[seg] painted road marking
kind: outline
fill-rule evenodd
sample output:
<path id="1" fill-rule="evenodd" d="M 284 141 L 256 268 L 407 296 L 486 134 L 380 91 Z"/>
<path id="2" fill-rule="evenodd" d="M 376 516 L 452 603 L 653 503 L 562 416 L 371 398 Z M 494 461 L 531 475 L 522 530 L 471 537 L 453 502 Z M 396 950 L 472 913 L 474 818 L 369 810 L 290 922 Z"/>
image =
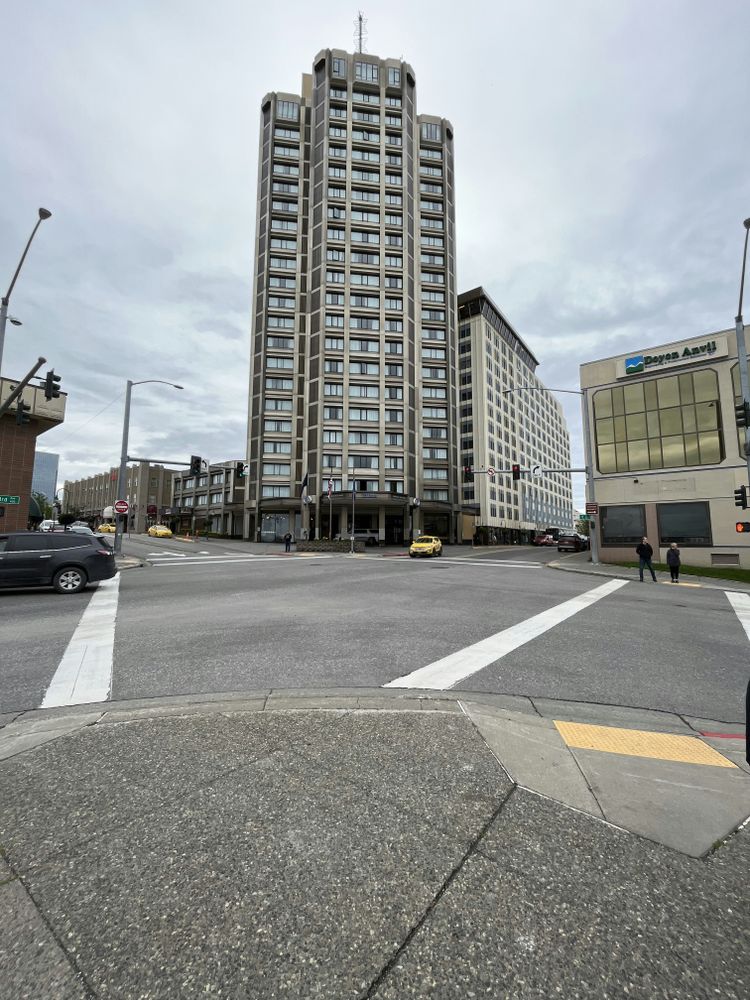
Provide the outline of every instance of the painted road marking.
<path id="1" fill-rule="evenodd" d="M 566 744 L 571 747 L 646 758 L 727 768 L 736 768 L 735 764 L 723 756 L 715 749 L 693 736 L 651 732 L 559 721 L 554 720 L 554 724 Z"/>
<path id="2" fill-rule="evenodd" d="M 297 556 L 285 560 L 282 556 L 240 556 L 238 557 L 221 557 L 217 558 L 195 557 L 188 557 L 184 560 L 162 560 L 153 564 L 152 568 L 168 568 L 173 565 L 182 568 L 190 566 L 223 565 L 234 563 L 274 563 L 278 565 L 290 565 L 297 561 Z M 308 556 L 305 561 L 327 559 L 332 558 L 328 555 Z"/>
<path id="3" fill-rule="evenodd" d="M 504 630 L 479 642 L 385 684 L 384 687 L 407 688 L 419 688 L 445 690 L 525 644 L 540 636 L 550 629 L 626 585 L 628 581 L 615 579 Z"/>
<path id="4" fill-rule="evenodd" d="M 109 580 L 99 583 L 72 636 L 42 701 L 41 708 L 48 708 L 104 701 L 108 699 L 111 687 L 115 626 L 118 603 L 120 574 Z"/>
<path id="5" fill-rule="evenodd" d="M 494 560 L 487 558 L 477 559 L 479 558 L 453 557 L 442 558 L 441 562 L 457 563 L 475 566 L 497 566 L 515 568 L 541 569 L 543 564 L 536 562 L 531 562 L 516 560 Z"/>
<path id="6" fill-rule="evenodd" d="M 749 640 L 750 638 L 750 595 L 738 592 L 725 591 L 726 596 L 733 608 Z"/>

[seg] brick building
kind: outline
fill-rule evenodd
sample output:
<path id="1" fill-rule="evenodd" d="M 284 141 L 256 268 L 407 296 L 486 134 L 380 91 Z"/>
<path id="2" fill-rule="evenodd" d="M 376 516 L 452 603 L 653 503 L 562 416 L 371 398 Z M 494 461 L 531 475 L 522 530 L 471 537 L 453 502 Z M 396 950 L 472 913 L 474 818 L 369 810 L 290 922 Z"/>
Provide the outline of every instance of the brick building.
<path id="1" fill-rule="evenodd" d="M 29 509 L 36 450 L 36 440 L 42 434 L 63 422 L 67 395 L 63 392 L 58 399 L 46 400 L 42 389 L 28 384 L 24 390 L 21 398 L 30 408 L 25 412 L 30 421 L 22 425 L 17 424 L 15 402 L 9 411 L 0 416 L 0 497 L 19 498 L 19 503 L 0 502 L 5 514 L 0 519 L 0 528 L 4 531 L 24 530 L 28 527 Z M 17 386 L 19 382 L 3 377 L 0 381 L 0 405 L 4 402 Z"/>

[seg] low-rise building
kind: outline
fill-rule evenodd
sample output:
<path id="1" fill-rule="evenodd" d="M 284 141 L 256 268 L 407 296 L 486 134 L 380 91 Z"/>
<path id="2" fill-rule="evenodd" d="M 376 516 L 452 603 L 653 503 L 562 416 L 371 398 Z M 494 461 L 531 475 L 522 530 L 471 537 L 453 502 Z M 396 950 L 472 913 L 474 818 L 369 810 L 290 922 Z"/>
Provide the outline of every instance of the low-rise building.
<path id="1" fill-rule="evenodd" d="M 552 526 L 572 529 L 574 520 L 571 473 L 548 471 L 552 469 L 571 469 L 570 438 L 561 405 L 535 374 L 537 359 L 482 287 L 458 295 L 459 338 L 458 351 L 460 456 L 464 472 L 462 492 L 464 542 L 473 538 L 485 543 L 527 542 L 535 532 Z M 522 467 L 521 479 L 513 481 L 509 472 L 514 463 Z M 487 470 L 497 470 L 493 477 Z"/>
<path id="2" fill-rule="evenodd" d="M 23 412 L 28 420 L 19 424 L 17 420 L 18 401 L 14 402 L 8 411 L 0 416 L 0 511 L 0 531 L 26 530 L 29 524 L 33 474 L 35 459 L 37 437 L 63 422 L 67 397 L 64 392 L 57 398 L 46 400 L 43 388 L 27 384 L 19 398 L 26 408 Z M 3 377 L 0 381 L 0 404 L 4 403 L 16 388 L 18 381 Z"/>
<path id="3" fill-rule="evenodd" d="M 245 486 L 245 463 L 240 460 L 230 460 L 209 465 L 208 470 L 199 476 L 184 472 L 174 473 L 173 478 L 170 507 L 165 514 L 166 521 L 175 532 L 184 533 L 207 532 L 233 537 L 242 537 L 243 529 Z"/>
<path id="4" fill-rule="evenodd" d="M 591 428 L 594 471 L 595 498 L 599 505 L 598 531 L 602 561 L 615 562 L 635 559 L 634 547 L 647 535 L 658 560 L 663 561 L 671 541 L 680 547 L 683 563 L 699 566 L 729 565 L 750 568 L 750 536 L 736 532 L 736 522 L 750 519 L 746 511 L 735 508 L 734 491 L 748 482 L 743 433 L 735 426 L 735 398 L 741 397 L 736 335 L 733 328 L 581 365 L 581 380 Z"/>
<path id="5" fill-rule="evenodd" d="M 81 517 L 93 525 L 113 519 L 112 505 L 119 499 L 126 499 L 130 505 L 128 530 L 138 533 L 146 531 L 151 524 L 160 523 L 172 502 L 172 471 L 147 462 L 140 462 L 127 467 L 125 495 L 121 498 L 117 496 L 118 468 L 114 466 L 107 472 L 75 481 L 66 481 L 64 485 L 65 495 L 65 510 L 79 512 Z"/>

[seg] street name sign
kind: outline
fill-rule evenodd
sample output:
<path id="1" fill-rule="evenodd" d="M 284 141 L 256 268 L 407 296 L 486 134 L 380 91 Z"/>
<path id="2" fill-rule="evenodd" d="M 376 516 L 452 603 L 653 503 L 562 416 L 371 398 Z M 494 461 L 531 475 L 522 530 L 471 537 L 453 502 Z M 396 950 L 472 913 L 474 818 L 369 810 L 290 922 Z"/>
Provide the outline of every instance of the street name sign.
<path id="1" fill-rule="evenodd" d="M 0 504 L 13 505 L 20 505 L 20 496 L 17 496 L 0 494 Z"/>

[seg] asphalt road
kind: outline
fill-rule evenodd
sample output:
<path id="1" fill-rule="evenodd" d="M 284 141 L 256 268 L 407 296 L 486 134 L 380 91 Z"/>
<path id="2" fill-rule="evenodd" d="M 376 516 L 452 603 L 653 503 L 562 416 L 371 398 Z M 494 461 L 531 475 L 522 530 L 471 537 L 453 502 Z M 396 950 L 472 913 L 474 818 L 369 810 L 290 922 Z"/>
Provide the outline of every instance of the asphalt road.
<path id="1" fill-rule="evenodd" d="M 247 546 L 240 542 L 185 543 L 176 540 L 130 539 L 124 550 L 149 559 L 150 565 L 121 572 L 111 660 L 111 698 L 118 699 L 273 688 L 382 686 L 457 653 L 461 677 L 453 686 L 458 690 L 528 695 L 660 709 L 708 719 L 742 721 L 748 672 L 748 638 L 723 590 L 629 582 L 589 604 L 591 592 L 612 584 L 594 576 L 561 573 L 543 566 L 557 551 L 514 547 L 502 550 L 446 549 L 443 559 L 411 560 L 400 555 L 284 555 L 277 546 Z M 65 598 L 48 592 L 19 591 L 0 593 L 0 713 L 39 707 L 72 637 L 81 644 L 80 618 L 98 595 L 96 590 Z M 465 650 L 499 633 L 504 633 L 488 650 Z"/>

